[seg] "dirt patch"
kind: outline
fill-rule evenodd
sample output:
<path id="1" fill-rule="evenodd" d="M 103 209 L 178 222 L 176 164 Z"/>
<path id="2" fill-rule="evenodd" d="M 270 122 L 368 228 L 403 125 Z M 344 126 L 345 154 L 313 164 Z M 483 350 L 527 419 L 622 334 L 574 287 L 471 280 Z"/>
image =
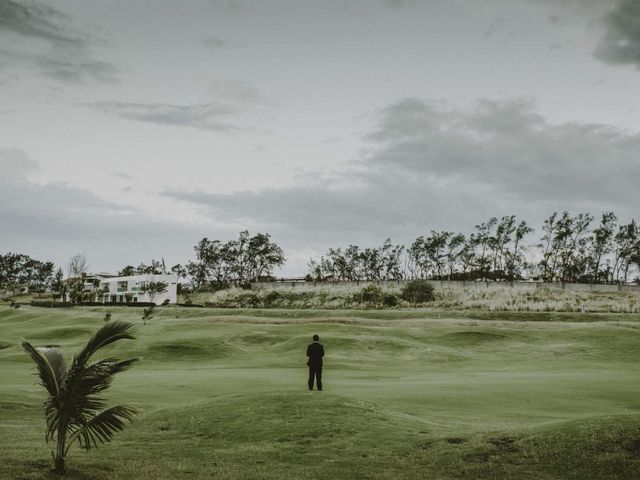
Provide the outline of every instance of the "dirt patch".
<path id="1" fill-rule="evenodd" d="M 630 456 L 634 458 L 640 458 L 640 438 L 631 442 L 627 448 L 626 449 L 629 453 Z"/>
<path id="2" fill-rule="evenodd" d="M 489 453 L 484 452 L 482 453 L 477 453 L 465 455 L 463 458 L 464 461 L 468 463 L 485 463 L 489 461 L 490 455 Z"/>
<path id="3" fill-rule="evenodd" d="M 176 359 L 189 358 L 217 359 L 229 356 L 233 350 L 229 345 L 221 341 L 215 342 L 207 342 L 195 339 L 189 340 L 176 340 L 172 342 L 159 342 L 150 345 L 147 350 L 150 354 L 164 358 L 176 360 Z"/>
<path id="4" fill-rule="evenodd" d="M 498 341 L 506 339 L 506 335 L 496 333 L 479 331 L 461 331 L 445 334 L 442 338 L 447 340 L 453 343 L 468 344 L 474 345 L 479 344 Z"/>
<path id="5" fill-rule="evenodd" d="M 466 439 L 457 437 L 453 437 L 451 438 L 447 438 L 446 441 L 447 443 L 452 444 L 462 444 L 466 442 Z"/>
<path id="6" fill-rule="evenodd" d="M 419 449 L 426 449 L 430 448 L 433 444 L 434 442 L 431 440 L 423 440 L 425 441 L 420 441 L 417 446 L 418 446 Z"/>
<path id="7" fill-rule="evenodd" d="M 488 442 L 495 446 L 500 452 L 506 453 L 510 453 L 519 451 L 518 446 L 514 443 L 518 440 L 514 437 L 510 437 L 504 436 L 506 437 L 497 437 L 489 439 Z"/>

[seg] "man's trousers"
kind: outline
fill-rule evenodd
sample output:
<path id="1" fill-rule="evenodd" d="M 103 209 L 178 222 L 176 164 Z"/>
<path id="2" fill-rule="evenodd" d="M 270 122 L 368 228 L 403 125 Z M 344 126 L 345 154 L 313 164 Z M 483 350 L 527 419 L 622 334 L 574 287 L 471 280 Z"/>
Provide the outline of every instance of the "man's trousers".
<path id="1" fill-rule="evenodd" d="M 309 390 L 313 390 L 314 377 L 316 384 L 318 392 L 322 390 L 322 365 L 315 365 L 311 364 L 309 367 L 309 371 L 308 386 Z"/>

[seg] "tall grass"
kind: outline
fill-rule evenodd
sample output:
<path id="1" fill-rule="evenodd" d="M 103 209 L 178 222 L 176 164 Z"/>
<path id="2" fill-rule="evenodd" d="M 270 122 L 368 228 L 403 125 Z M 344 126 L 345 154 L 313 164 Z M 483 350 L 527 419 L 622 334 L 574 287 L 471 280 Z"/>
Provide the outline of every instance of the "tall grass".
<path id="1" fill-rule="evenodd" d="M 635 292 L 583 292 L 555 289 L 519 290 L 507 286 L 503 288 L 479 289 L 475 287 L 448 289 L 440 288 L 436 281 L 436 300 L 419 305 L 442 309 L 455 309 L 459 310 L 474 309 L 493 311 L 570 312 L 623 313 L 640 313 L 640 294 Z M 373 304 L 361 301 L 363 287 L 351 284 L 347 285 L 341 284 L 321 286 L 302 285 L 274 290 L 251 290 L 229 289 L 211 293 L 197 293 L 190 296 L 194 303 L 200 303 L 219 308 L 296 308 L 311 309 L 315 308 L 332 309 L 391 308 L 407 308 L 414 306 L 400 298 L 400 285 L 380 285 L 384 294 L 396 297 L 397 301 L 393 307 L 386 306 L 382 303 Z"/>

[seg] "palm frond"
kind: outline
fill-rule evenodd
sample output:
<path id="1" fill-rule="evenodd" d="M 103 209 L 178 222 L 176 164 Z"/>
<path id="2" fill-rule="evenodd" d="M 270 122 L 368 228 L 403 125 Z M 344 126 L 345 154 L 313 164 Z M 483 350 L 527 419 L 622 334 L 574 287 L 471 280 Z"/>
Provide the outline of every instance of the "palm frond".
<path id="1" fill-rule="evenodd" d="M 113 359 L 106 359 L 98 361 L 88 367 L 88 371 L 94 368 L 108 370 L 110 374 L 115 375 L 115 374 L 126 370 L 132 365 L 140 359 L 138 358 L 133 358 L 125 360 L 119 361 Z"/>
<path id="2" fill-rule="evenodd" d="M 133 408 L 123 405 L 119 405 L 103 411 L 96 415 L 79 428 L 73 432 L 69 440 L 67 449 L 72 445 L 75 440 L 79 440 L 81 447 L 87 450 L 93 447 L 97 447 L 98 443 L 105 443 L 111 440 L 114 433 L 121 431 L 125 428 L 125 421 L 131 422 L 137 412 Z"/>
<path id="3" fill-rule="evenodd" d="M 134 337 L 131 332 L 134 327 L 133 323 L 118 321 L 114 321 L 105 324 L 95 333 L 78 355 L 74 357 L 72 368 L 77 366 L 82 367 L 87 363 L 90 357 L 100 349 L 112 343 L 122 339 L 133 339 Z"/>
<path id="4" fill-rule="evenodd" d="M 46 388 L 49 394 L 53 397 L 57 397 L 64 385 L 68 372 L 68 367 L 61 354 L 56 348 L 39 348 L 33 347 L 28 341 L 23 340 L 21 344 L 22 348 L 29 354 L 36 364 L 39 376 L 42 386 Z"/>
<path id="5" fill-rule="evenodd" d="M 111 384 L 115 374 L 127 369 L 139 359 L 136 358 L 121 361 L 109 360 L 101 360 L 83 368 L 72 369 L 68 377 L 67 388 L 63 393 L 64 405 L 63 414 L 69 425 L 76 424 L 81 425 L 85 423 L 86 419 L 104 407 L 104 401 L 94 396 L 109 388 Z"/>
<path id="6" fill-rule="evenodd" d="M 46 425 L 45 439 L 48 442 L 53 439 L 58 430 L 60 415 L 60 407 L 59 398 L 49 396 L 43 404 L 43 409 Z"/>

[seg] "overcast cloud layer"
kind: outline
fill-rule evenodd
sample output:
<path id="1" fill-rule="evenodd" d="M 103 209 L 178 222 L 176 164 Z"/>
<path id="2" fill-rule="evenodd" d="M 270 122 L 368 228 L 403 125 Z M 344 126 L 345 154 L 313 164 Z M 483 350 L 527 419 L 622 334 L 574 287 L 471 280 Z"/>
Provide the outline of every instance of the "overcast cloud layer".
<path id="1" fill-rule="evenodd" d="M 537 0 L 327 1 L 190 1 L 87 2 L 82 0 L 0 0 L 0 251 L 20 251 L 61 263 L 77 251 L 85 251 L 93 270 L 111 270 L 163 255 L 170 264 L 190 259 L 193 245 L 202 237 L 228 239 L 242 229 L 271 233 L 291 259 L 283 274 L 303 274 L 308 257 L 346 243 L 379 244 L 386 238 L 406 243 L 434 228 L 467 232 L 490 216 L 517 214 L 536 226 L 554 210 L 601 212 L 612 209 L 624 220 L 639 217 L 640 129 L 638 81 L 640 77 L 640 2 L 633 0 Z"/>
<path id="2" fill-rule="evenodd" d="M 502 101 L 481 100 L 469 111 L 445 109 L 416 98 L 406 98 L 377 112 L 377 127 L 366 136 L 369 146 L 349 169 L 321 179 L 302 179 L 290 186 L 259 191 L 222 194 L 166 190 L 163 195 L 205 207 L 212 218 L 241 218 L 248 224 L 259 224 L 312 241 L 323 243 L 336 236 L 343 241 L 377 239 L 393 234 L 405 240 L 427 228 L 455 228 L 466 232 L 489 215 L 519 214 L 538 221 L 555 209 L 599 211 L 612 209 L 624 216 L 634 215 L 637 183 L 640 173 L 640 137 L 606 125 L 570 123 L 552 125 L 537 113 L 533 104 L 524 100 Z M 331 232 L 328 239 L 321 232 Z"/>
<path id="3" fill-rule="evenodd" d="M 8 73 L 15 68 L 25 67 L 53 80 L 66 83 L 87 82 L 115 82 L 118 70 L 115 65 L 92 57 L 90 50 L 92 46 L 100 43 L 98 38 L 77 27 L 68 15 L 49 5 L 33 1 L 1 0 L 0 5 L 0 33 L 3 40 L 0 56 L 3 60 L 3 70 Z"/>

